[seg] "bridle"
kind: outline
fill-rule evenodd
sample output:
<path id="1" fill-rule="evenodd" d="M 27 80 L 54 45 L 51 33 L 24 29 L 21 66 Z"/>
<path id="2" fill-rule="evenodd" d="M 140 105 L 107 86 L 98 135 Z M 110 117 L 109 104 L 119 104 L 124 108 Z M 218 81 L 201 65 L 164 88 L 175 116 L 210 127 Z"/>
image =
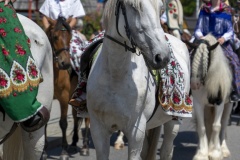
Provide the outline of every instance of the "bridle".
<path id="1" fill-rule="evenodd" d="M 128 20 L 126 12 L 126 8 L 122 0 L 118 0 L 116 4 L 115 17 L 116 15 L 116 29 L 118 33 L 121 37 L 124 37 L 120 34 L 118 26 L 119 22 L 119 20 L 120 8 L 122 11 L 123 17 L 124 15 L 125 26 L 124 26 L 126 34 L 131 44 L 131 47 L 127 45 L 127 43 L 125 40 L 124 43 L 121 42 L 109 35 L 108 35 L 105 33 L 104 37 L 107 38 L 112 41 L 124 47 L 126 52 L 129 51 L 138 55 L 142 54 L 148 69 L 150 73 L 153 77 L 156 84 L 156 81 L 154 77 L 156 76 L 155 72 L 154 74 L 150 66 L 149 62 L 142 52 L 136 53 L 136 44 L 131 34 L 130 28 L 128 22 Z"/>
<path id="2" fill-rule="evenodd" d="M 50 36 L 49 34 L 50 41 L 52 48 L 53 52 L 53 56 L 54 62 L 58 62 L 58 57 L 61 52 L 65 51 L 69 52 L 70 49 L 69 46 L 65 46 L 59 49 L 55 49 L 54 44 L 54 37 L 52 33 L 53 33 L 50 29 Z M 65 28 L 63 28 L 59 31 L 64 32 L 69 31 Z"/>
<path id="3" fill-rule="evenodd" d="M 104 38 L 105 37 L 124 47 L 125 49 L 125 51 L 129 51 L 133 53 L 136 53 L 136 43 L 134 41 L 133 37 L 131 35 L 131 31 L 130 31 L 127 17 L 126 12 L 126 8 L 124 4 L 121 0 L 118 0 L 116 4 L 115 17 L 116 15 L 116 29 L 118 33 L 121 37 L 124 37 L 120 34 L 118 26 L 119 18 L 119 14 L 120 8 L 121 8 L 123 16 L 124 16 L 125 25 L 124 29 L 125 27 L 126 34 L 131 44 L 131 47 L 127 45 L 126 41 L 124 41 L 124 43 L 121 42 L 110 36 L 106 34 L 105 34 Z"/>

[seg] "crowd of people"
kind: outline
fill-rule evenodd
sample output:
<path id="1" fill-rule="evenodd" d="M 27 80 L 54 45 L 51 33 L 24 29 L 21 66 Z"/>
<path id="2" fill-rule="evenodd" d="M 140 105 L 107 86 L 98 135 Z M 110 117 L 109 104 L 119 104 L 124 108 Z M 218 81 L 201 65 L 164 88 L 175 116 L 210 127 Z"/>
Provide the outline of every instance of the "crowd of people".
<path id="1" fill-rule="evenodd" d="M 0 105 L 7 114 L 16 122 L 20 122 L 25 127 L 31 127 L 35 130 L 46 124 L 46 120 L 42 120 L 43 116 L 41 110 L 46 110 L 44 106 L 37 101 L 36 97 L 39 85 L 31 86 L 30 83 L 24 80 L 27 74 L 26 63 L 29 57 L 32 57 L 28 39 L 16 15 L 12 3 L 16 0 L 0 0 L 0 10 L 5 12 L 0 12 L 1 16 L 5 18 L 8 23 L 2 22 L 0 32 L 1 34 L 0 41 L 2 49 L 0 68 Z M 197 39 L 201 39 L 209 33 L 212 33 L 217 39 L 230 63 L 233 73 L 233 80 L 232 84 L 233 88 L 231 95 L 231 101 L 235 102 L 240 100 L 240 63 L 237 54 L 233 51 L 231 42 L 235 42 L 234 35 L 236 30 L 233 26 L 232 15 L 232 8 L 223 0 L 202 0 L 202 4 L 194 32 L 193 37 Z M 80 0 L 45 0 L 39 11 L 41 12 L 44 31 L 49 27 L 49 19 L 55 20 L 59 17 L 62 17 L 66 19 L 71 18 L 69 25 L 73 30 L 77 30 L 82 39 L 87 40 L 82 33 L 81 35 L 81 30 L 84 24 L 81 19 L 86 15 L 84 8 Z M 166 0 L 166 9 L 160 17 L 161 21 L 161 24 L 167 24 L 172 31 L 173 35 L 180 38 L 183 27 L 183 9 L 180 0 Z M 86 93 L 80 94 L 73 93 L 73 96 L 69 103 L 77 108 L 82 105 L 86 105 Z M 96 12 L 102 12 L 106 1 L 106 0 L 97 0 Z M 9 81 L 15 81 L 20 85 L 25 86 L 20 89 L 10 85 Z M 20 74 L 16 63 L 23 68 Z M 21 75 L 21 79 L 16 81 L 15 75 Z M 236 18 L 239 13 L 239 8 L 235 8 Z M 16 106 L 22 110 L 13 109 Z M 12 39 L 16 40 L 12 46 Z M 239 5 L 240 7 L 240 1 L 235 2 Z M 11 74 L 13 69 L 15 74 Z M 17 48 L 19 52 L 16 52 L 16 46 Z M 78 89 L 74 90 L 79 93 Z M 14 27 L 14 30 L 9 29 Z"/>

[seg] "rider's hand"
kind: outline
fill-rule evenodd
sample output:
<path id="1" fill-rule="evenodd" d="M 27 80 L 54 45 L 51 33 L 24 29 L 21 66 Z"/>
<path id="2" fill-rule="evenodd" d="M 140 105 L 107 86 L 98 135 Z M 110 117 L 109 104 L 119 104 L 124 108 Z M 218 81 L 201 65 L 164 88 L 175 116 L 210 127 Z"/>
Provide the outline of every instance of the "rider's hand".
<path id="1" fill-rule="evenodd" d="M 10 1 L 13 3 L 17 0 L 0 0 L 0 2 L 1 2 L 5 1 L 5 5 L 4 3 L 5 7 Z"/>
<path id="2" fill-rule="evenodd" d="M 219 44 L 222 45 L 225 41 L 226 40 L 222 37 L 218 39 Z"/>

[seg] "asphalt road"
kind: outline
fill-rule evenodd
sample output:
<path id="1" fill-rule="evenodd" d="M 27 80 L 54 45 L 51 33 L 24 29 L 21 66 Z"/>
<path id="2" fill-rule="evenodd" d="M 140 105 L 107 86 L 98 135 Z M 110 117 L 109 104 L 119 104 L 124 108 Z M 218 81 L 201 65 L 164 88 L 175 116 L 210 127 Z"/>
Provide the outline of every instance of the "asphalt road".
<path id="1" fill-rule="evenodd" d="M 193 157 L 196 151 L 198 139 L 197 141 L 197 135 L 195 131 L 195 125 L 191 119 L 184 119 L 179 132 L 177 136 L 174 141 L 174 147 L 173 160 L 192 160 Z M 228 127 L 227 134 L 228 140 L 227 138 L 227 143 L 231 152 L 231 157 L 224 159 L 227 160 L 240 160 L 240 126 L 237 126 L 237 121 L 233 119 L 232 121 L 232 125 Z M 90 156 L 80 156 L 79 151 L 83 141 L 79 140 L 77 148 L 69 147 L 68 151 L 70 156 L 69 160 L 96 160 L 96 156 L 94 146 L 91 139 L 90 146 Z M 48 160 L 59 159 L 59 155 L 61 154 L 61 149 L 60 145 L 61 143 L 60 139 L 61 135 L 59 134 L 52 135 L 48 139 L 55 139 L 54 141 L 50 141 L 49 147 L 47 151 L 48 155 Z M 112 147 L 116 138 L 116 133 L 111 138 L 111 144 L 109 160 L 127 160 L 127 141 L 126 146 L 123 150 L 116 150 Z M 48 130 L 60 131 L 58 127 L 58 114 L 55 114 L 55 112 L 59 112 L 58 107 L 54 106 L 51 114 L 55 116 L 51 122 L 52 126 Z M 69 122 L 68 141 L 69 145 L 71 142 L 71 138 L 72 118 L 69 112 L 68 122 Z M 162 133 L 158 142 L 158 148 L 160 148 L 163 138 Z M 80 138 L 82 138 L 81 134 L 83 130 L 82 127 L 79 133 Z M 159 152 L 158 150 L 157 156 L 156 154 L 157 159 L 160 159 Z M 56 124 L 54 127 L 54 119 Z"/>

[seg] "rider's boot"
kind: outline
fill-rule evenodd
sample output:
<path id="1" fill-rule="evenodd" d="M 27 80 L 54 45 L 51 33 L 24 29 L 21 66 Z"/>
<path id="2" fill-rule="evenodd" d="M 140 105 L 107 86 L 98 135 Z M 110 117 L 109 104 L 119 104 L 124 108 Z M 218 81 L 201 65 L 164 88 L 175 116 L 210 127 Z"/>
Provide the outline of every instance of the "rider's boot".
<path id="1" fill-rule="evenodd" d="M 81 84 L 77 86 L 77 87 L 73 93 L 71 99 L 70 98 L 69 104 L 73 106 L 72 107 L 77 111 L 77 117 L 83 117 L 81 118 L 89 117 L 87 108 L 86 103 L 86 84 L 87 83 L 83 82 Z"/>

